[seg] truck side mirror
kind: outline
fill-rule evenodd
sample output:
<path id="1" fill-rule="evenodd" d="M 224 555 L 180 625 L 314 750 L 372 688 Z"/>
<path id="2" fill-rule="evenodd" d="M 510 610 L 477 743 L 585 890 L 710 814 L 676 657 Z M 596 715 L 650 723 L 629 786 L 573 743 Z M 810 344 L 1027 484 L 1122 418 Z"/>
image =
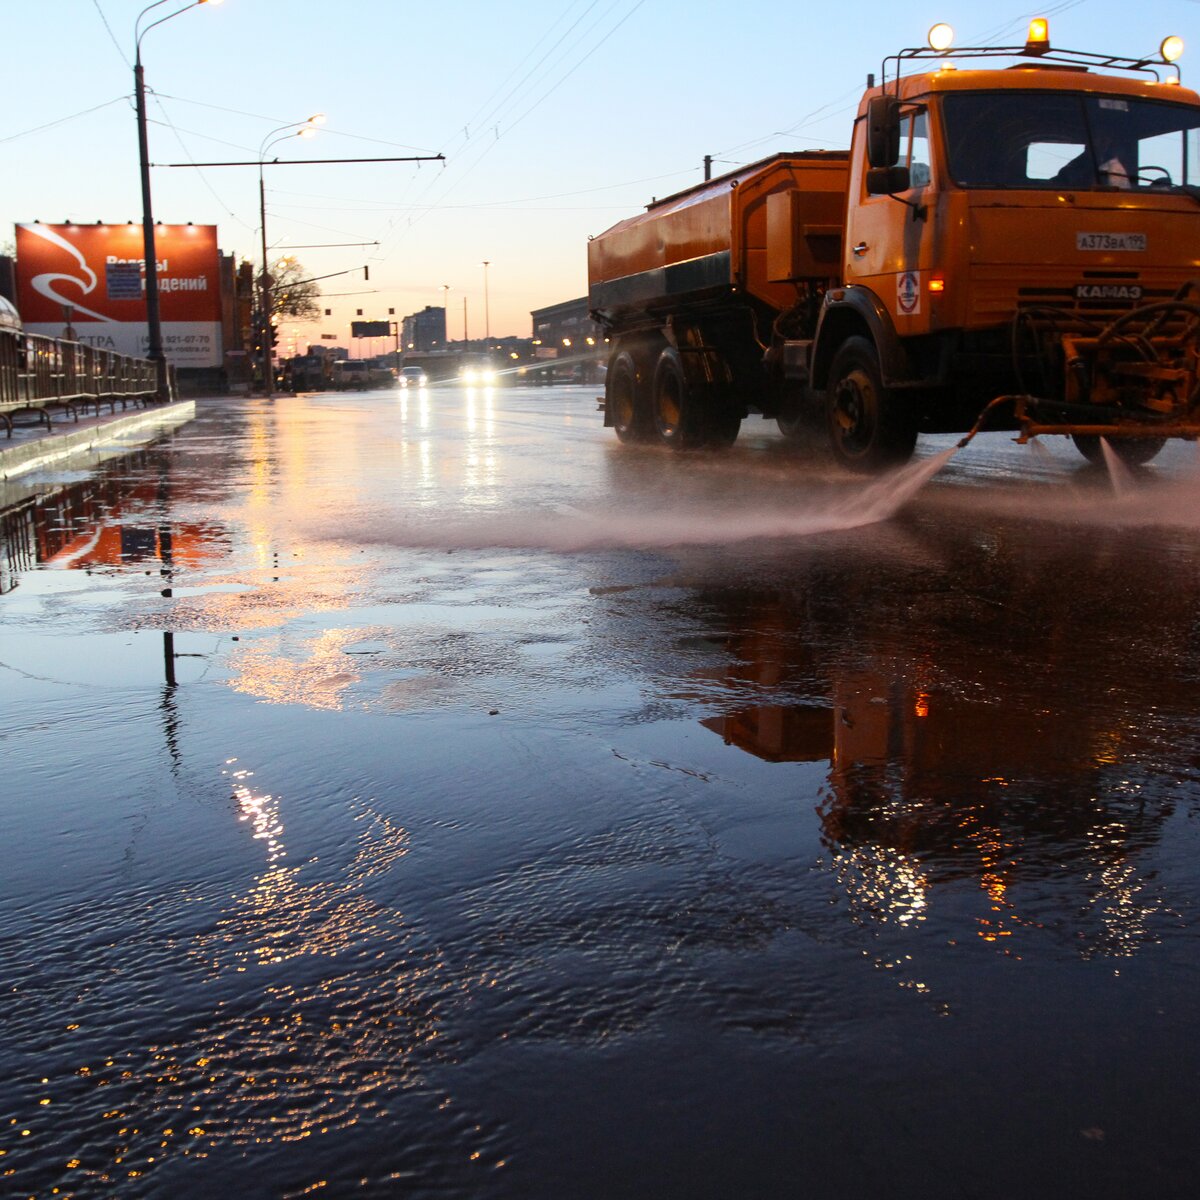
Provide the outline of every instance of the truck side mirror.
<path id="1" fill-rule="evenodd" d="M 897 97 L 889 95 L 879 95 L 868 101 L 867 120 L 867 152 L 868 164 L 873 168 L 885 168 L 896 164 L 900 154 L 900 104 Z"/>
<path id="2" fill-rule="evenodd" d="M 911 185 L 911 174 L 908 166 L 887 166 L 883 167 L 871 167 L 866 174 L 866 190 L 869 195 L 892 195 L 909 189 Z"/>

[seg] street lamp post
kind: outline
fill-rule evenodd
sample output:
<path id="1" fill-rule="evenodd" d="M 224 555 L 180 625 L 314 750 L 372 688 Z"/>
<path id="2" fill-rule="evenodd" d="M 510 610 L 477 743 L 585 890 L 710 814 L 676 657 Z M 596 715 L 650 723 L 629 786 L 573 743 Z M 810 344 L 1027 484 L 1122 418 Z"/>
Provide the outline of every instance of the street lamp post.
<path id="1" fill-rule="evenodd" d="M 263 170 L 266 151 L 276 144 L 294 136 L 310 137 L 315 134 L 317 125 L 324 121 L 324 114 L 317 113 L 302 122 L 292 122 L 270 131 L 260 144 L 258 157 L 260 200 L 260 215 L 262 262 L 262 273 L 260 283 L 260 324 L 262 340 L 261 355 L 261 366 L 265 394 L 269 399 L 273 394 L 273 357 L 270 339 L 271 295 L 271 282 L 269 272 L 265 201 L 265 187 Z M 289 129 L 294 131 L 281 137 L 273 136 Z"/>
<path id="2" fill-rule="evenodd" d="M 488 260 L 484 260 L 482 263 L 484 279 L 485 319 L 485 339 L 490 341 L 490 315 L 488 285 L 488 268 L 490 264 Z"/>
<path id="3" fill-rule="evenodd" d="M 145 264 L 145 283 L 148 356 L 155 364 L 156 378 L 156 399 L 164 401 L 170 398 L 167 370 L 162 338 L 154 225 L 151 194 L 144 74 L 140 51 L 142 40 L 151 29 L 201 4 L 219 4 L 222 0 L 197 0 L 140 28 L 144 16 L 168 0 L 156 0 L 140 12 L 135 22 L 135 105 L 138 130 L 140 175 L 143 207 L 143 248 Z"/>

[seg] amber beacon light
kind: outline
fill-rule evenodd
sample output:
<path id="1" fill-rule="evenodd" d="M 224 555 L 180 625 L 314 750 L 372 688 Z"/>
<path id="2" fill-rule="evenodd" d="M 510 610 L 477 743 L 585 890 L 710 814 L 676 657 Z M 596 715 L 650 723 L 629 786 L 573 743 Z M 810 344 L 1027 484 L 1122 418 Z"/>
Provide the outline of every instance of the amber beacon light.
<path id="1" fill-rule="evenodd" d="M 1026 54 L 1037 55 L 1047 53 L 1050 49 L 1048 21 L 1041 17 L 1035 17 L 1030 22 L 1025 49 Z"/>

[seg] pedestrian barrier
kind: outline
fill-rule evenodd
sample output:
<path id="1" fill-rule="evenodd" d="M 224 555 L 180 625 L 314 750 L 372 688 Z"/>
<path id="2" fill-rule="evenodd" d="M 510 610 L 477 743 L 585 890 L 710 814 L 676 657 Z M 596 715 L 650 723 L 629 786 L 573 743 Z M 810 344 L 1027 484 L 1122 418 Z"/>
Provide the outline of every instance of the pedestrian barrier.
<path id="1" fill-rule="evenodd" d="M 154 361 L 21 331 L 0 329 L 0 417 L 11 439 L 14 413 L 32 412 L 50 428 L 52 407 L 78 421 L 78 408 L 94 407 L 98 415 L 104 404 L 115 413 L 118 402 L 125 409 L 130 403 L 145 405 L 157 396 L 157 372 Z"/>

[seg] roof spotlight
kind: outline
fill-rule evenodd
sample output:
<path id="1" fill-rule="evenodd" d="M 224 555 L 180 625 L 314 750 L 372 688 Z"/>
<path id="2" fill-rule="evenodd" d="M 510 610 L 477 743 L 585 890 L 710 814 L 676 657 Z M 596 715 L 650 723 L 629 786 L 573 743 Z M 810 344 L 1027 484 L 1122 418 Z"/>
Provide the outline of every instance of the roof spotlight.
<path id="1" fill-rule="evenodd" d="M 1160 52 L 1164 61 L 1168 63 L 1174 63 L 1181 57 L 1184 49 L 1183 39 L 1176 35 L 1170 35 L 1163 40 L 1160 47 Z"/>
<path id="2" fill-rule="evenodd" d="M 950 24 L 940 22 L 931 27 L 927 35 L 927 40 L 930 47 L 939 53 L 949 49 L 953 42 L 954 32 Z"/>

